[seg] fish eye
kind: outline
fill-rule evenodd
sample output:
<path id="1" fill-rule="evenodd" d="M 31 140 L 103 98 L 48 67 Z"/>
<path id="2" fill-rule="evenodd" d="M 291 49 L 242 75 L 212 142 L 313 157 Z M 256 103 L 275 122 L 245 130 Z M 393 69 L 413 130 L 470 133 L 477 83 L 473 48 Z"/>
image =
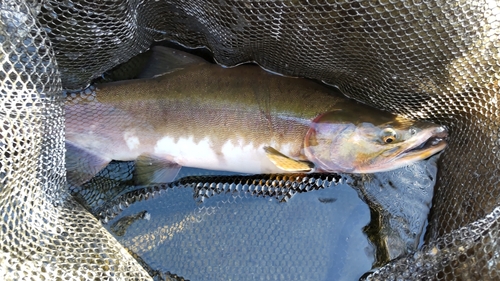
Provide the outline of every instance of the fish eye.
<path id="1" fill-rule="evenodd" d="M 389 143 L 391 143 L 396 139 L 392 136 L 385 136 L 384 138 L 383 136 L 383 141 L 388 144 Z"/>
<path id="2" fill-rule="evenodd" d="M 382 141 L 387 144 L 391 143 L 395 141 L 397 137 L 397 134 L 395 130 L 391 128 L 385 128 L 382 132 Z"/>

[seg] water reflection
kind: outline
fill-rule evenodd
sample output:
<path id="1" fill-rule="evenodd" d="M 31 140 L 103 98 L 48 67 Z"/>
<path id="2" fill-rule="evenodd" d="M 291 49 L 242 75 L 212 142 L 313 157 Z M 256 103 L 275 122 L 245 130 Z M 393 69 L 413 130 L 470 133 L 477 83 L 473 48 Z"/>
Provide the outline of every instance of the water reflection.
<path id="1" fill-rule="evenodd" d="M 326 184 L 325 176 L 307 180 L 315 183 L 308 187 L 293 186 L 297 192 L 267 188 L 225 188 L 215 181 L 224 177 L 194 177 L 198 180 L 206 179 L 206 184 L 194 188 L 188 184 L 152 189 L 134 185 L 132 162 L 114 162 L 89 183 L 73 192 L 95 213 L 111 202 L 118 202 L 130 194 L 135 194 L 131 205 L 123 204 L 115 210 L 119 215 L 111 219 L 106 226 L 124 246 L 136 254 L 150 267 L 161 272 L 172 272 L 191 280 L 356 280 L 373 266 L 377 266 L 416 249 L 429 209 L 436 177 L 436 156 L 428 160 L 395 171 L 370 175 L 343 175 L 343 181 L 349 184 Z M 208 171 L 184 167 L 179 176 L 184 179 L 194 175 L 207 175 Z M 296 194 L 287 200 L 276 200 L 278 192 L 282 194 Z M 243 178 L 233 173 L 216 172 L 217 176 L 224 174 L 232 178 Z"/>
<path id="2" fill-rule="evenodd" d="M 149 220 L 139 220 L 129 227 L 123 236 L 116 236 L 123 245 L 139 255 L 153 268 L 176 273 L 192 280 L 355 280 L 370 268 L 374 260 L 372 247 L 362 229 L 369 222 L 370 216 L 367 205 L 360 200 L 355 190 L 346 185 L 340 185 L 335 187 L 305 193 L 295 196 L 285 203 L 280 203 L 273 198 L 257 198 L 247 194 L 236 195 L 224 193 L 208 198 L 201 204 L 193 200 L 193 190 L 183 188 L 171 189 L 155 198 L 135 203 L 108 224 L 107 228 L 122 217 L 133 215 L 145 210 L 151 215 Z"/>

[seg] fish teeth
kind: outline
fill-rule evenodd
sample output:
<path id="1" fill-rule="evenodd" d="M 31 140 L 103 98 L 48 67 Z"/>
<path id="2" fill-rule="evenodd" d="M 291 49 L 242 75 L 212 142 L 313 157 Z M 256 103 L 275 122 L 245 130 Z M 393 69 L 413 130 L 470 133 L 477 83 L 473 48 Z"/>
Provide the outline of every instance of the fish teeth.
<path id="1" fill-rule="evenodd" d="M 436 145 L 440 143 L 443 139 L 441 138 L 434 138 L 436 139 L 432 140 L 431 145 Z"/>

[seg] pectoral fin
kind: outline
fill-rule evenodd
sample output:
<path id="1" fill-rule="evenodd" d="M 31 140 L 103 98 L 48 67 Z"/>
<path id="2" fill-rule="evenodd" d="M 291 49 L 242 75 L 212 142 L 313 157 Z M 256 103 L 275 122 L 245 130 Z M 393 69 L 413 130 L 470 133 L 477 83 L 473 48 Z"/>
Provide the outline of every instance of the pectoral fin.
<path id="1" fill-rule="evenodd" d="M 281 153 L 275 149 L 271 147 L 263 147 L 269 160 L 278 167 L 283 170 L 289 172 L 310 172 L 314 168 L 313 164 L 307 161 L 302 161 L 293 159 Z"/>
<path id="2" fill-rule="evenodd" d="M 175 163 L 173 163 L 167 160 L 147 155 L 140 155 L 136 160 L 136 165 L 134 177 L 135 181 L 138 185 L 147 185 L 153 183 L 165 183 L 174 181 L 181 168 L 181 166 Z"/>

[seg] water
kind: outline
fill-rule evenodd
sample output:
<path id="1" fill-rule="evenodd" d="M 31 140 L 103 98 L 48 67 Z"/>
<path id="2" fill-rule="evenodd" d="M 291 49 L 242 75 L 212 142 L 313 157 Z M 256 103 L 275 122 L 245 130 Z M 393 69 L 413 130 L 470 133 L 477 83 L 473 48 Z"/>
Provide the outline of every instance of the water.
<path id="1" fill-rule="evenodd" d="M 350 185 L 342 184 L 323 189 L 296 194 L 286 202 L 280 202 L 274 198 L 258 196 L 242 192 L 215 194 L 200 203 L 192 187 L 181 187 L 164 190 L 158 195 L 145 201 L 135 202 L 107 224 L 106 228 L 126 247 L 141 257 L 151 268 L 164 272 L 171 272 L 193 281 L 200 280 L 356 280 L 375 265 L 379 265 L 416 249 L 423 231 L 430 207 L 436 176 L 436 156 L 420 163 L 394 171 L 370 175 L 350 177 Z M 210 171 L 183 167 L 178 177 L 194 175 L 235 175 L 235 173 Z M 116 161 L 114 168 L 106 173 L 116 178 L 123 170 L 127 171 L 126 182 L 131 183 L 133 166 Z M 379 220 L 371 220 L 370 207 L 372 212 Z"/>

